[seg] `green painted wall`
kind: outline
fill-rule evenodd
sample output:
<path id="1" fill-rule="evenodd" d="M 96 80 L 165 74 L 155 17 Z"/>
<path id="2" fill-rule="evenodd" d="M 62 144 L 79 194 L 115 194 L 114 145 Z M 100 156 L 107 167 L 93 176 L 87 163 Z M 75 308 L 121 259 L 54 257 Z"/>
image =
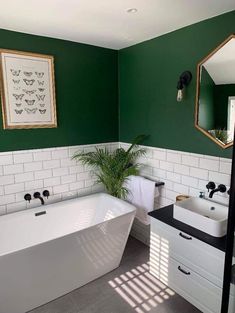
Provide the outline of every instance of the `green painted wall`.
<path id="1" fill-rule="evenodd" d="M 205 68 L 202 65 L 201 76 L 200 86 L 199 105 L 199 111 L 198 118 L 200 127 L 204 128 L 205 130 L 209 130 L 214 129 L 215 125 L 215 121 L 214 102 L 214 90 L 215 84 L 213 80 Z"/>
<path id="2" fill-rule="evenodd" d="M 214 94 L 216 115 L 216 121 L 215 119 L 216 124 L 216 128 L 227 128 L 228 105 L 228 97 L 233 96 L 235 96 L 235 84 L 228 84 L 226 85 L 216 85 L 215 87 Z"/>
<path id="3" fill-rule="evenodd" d="M 225 157 L 231 157 L 231 148 L 224 150 L 218 146 L 194 127 L 194 108 L 196 88 L 196 66 L 198 62 L 230 35 L 235 32 L 235 11 L 229 13 L 195 24 L 156 38 L 125 49 L 121 50 L 119 54 L 119 88 L 120 110 L 120 140 L 128 142 L 136 135 L 142 133 L 151 135 L 146 142 L 146 145 Z M 180 103 L 176 102 L 176 86 L 179 76 L 185 70 L 191 70 L 194 78 L 188 87 L 185 100 Z"/>
<path id="4" fill-rule="evenodd" d="M 58 129 L 3 130 L 2 121 L 0 117 L 0 151 L 8 151 L 22 149 L 39 148 L 116 141 L 120 138 L 121 141 L 130 141 L 136 135 L 142 133 L 149 134 L 150 138 L 146 141 L 147 145 L 172 149 L 227 157 L 231 157 L 231 149 L 223 150 L 194 128 L 194 106 L 196 86 L 196 66 L 199 61 L 226 38 L 230 34 L 235 32 L 235 11 L 190 26 L 120 51 L 116 51 L 62 40 L 30 35 L 0 29 L 0 48 L 34 52 L 54 55 L 55 60 L 56 93 L 57 101 Z M 193 74 L 193 81 L 187 89 L 186 98 L 182 103 L 176 103 L 176 86 L 180 73 L 185 70 L 191 70 Z M 120 109 L 118 113 L 118 96 Z"/>
<path id="5" fill-rule="evenodd" d="M 113 50 L 61 40 L 25 34 L 4 30 L 0 30 L 0 48 L 26 51 L 54 55 L 55 61 L 56 96 L 57 100 L 58 128 L 54 129 L 9 130 L 3 130 L 2 125 L 2 119 L 0 116 L 0 151 L 5 151 L 23 149 L 73 145 L 117 141 L 118 138 L 118 52 Z"/>

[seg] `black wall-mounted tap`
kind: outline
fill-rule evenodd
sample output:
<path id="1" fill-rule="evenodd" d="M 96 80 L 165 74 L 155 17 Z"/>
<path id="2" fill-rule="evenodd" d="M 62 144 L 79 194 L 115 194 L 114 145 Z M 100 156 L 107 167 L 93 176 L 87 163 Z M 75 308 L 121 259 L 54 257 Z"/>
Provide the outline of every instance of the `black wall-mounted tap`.
<path id="1" fill-rule="evenodd" d="M 24 199 L 30 203 L 30 202 L 32 199 L 31 194 L 27 193 L 26 195 L 25 193 Z"/>
<path id="2" fill-rule="evenodd" d="M 33 194 L 34 198 L 39 199 L 40 199 L 42 205 L 46 204 L 45 203 L 44 200 L 41 196 L 40 192 L 36 192 Z"/>
<path id="3" fill-rule="evenodd" d="M 209 184 L 206 185 L 206 188 L 208 189 L 208 193 L 210 190 L 214 190 L 216 187 L 215 183 L 211 181 L 207 183 Z"/>
<path id="4" fill-rule="evenodd" d="M 43 192 L 43 196 L 47 198 L 47 200 L 50 195 L 50 194 L 48 190 L 44 190 Z"/>
<path id="5" fill-rule="evenodd" d="M 212 198 L 214 194 L 214 193 L 219 192 L 223 193 L 226 192 L 227 189 L 225 185 L 221 184 L 219 184 L 217 188 L 213 189 L 209 194 L 209 198 Z"/>

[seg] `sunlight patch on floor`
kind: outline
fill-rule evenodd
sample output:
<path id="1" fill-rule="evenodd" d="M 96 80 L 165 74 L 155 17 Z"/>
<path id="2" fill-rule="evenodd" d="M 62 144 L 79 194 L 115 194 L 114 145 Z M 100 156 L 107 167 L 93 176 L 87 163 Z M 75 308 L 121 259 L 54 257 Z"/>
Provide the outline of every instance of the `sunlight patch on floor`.
<path id="1" fill-rule="evenodd" d="M 169 299 L 171 297 L 175 295 L 174 291 L 173 291 L 168 287 L 149 273 L 149 263 L 146 263 L 139 265 L 108 282 L 111 287 L 138 313 L 144 313 L 149 312 L 158 305 Z"/>

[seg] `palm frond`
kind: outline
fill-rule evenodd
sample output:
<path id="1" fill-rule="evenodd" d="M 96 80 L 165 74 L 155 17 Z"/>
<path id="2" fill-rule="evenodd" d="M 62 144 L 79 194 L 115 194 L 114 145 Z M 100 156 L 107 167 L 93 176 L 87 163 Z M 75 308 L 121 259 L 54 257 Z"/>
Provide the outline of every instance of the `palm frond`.
<path id="1" fill-rule="evenodd" d="M 134 138 L 130 147 L 127 151 L 129 154 L 129 150 L 130 151 L 135 147 L 144 141 L 147 137 L 148 136 L 141 134 L 143 135 L 139 135 Z"/>
<path id="2" fill-rule="evenodd" d="M 127 197 L 129 190 L 125 187 L 125 183 L 130 175 L 138 175 L 141 164 L 137 163 L 138 158 L 145 154 L 145 150 L 141 148 L 138 148 L 137 144 L 143 141 L 147 137 L 144 135 L 140 135 L 134 139 L 132 144 L 128 150 L 121 148 L 116 149 L 114 152 L 109 152 L 106 148 L 104 149 L 96 148 L 94 152 L 89 152 L 85 153 L 83 152 L 75 153 L 72 159 L 74 159 L 82 162 L 82 164 L 87 165 L 93 168 L 97 183 L 102 183 L 108 193 L 116 197 L 125 199 Z"/>

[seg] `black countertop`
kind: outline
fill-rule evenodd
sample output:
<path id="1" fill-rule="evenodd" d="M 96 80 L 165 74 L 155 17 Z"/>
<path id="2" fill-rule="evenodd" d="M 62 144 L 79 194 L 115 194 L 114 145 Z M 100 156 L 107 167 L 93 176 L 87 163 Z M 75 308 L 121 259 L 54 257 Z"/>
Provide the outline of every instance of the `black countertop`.
<path id="1" fill-rule="evenodd" d="M 224 252 L 225 252 L 226 246 L 226 236 L 220 238 L 214 237 L 195 228 L 179 221 L 173 218 L 173 205 L 171 205 L 166 207 L 149 212 L 148 215 L 159 220 L 160 221 L 181 231 L 194 237 Z"/>

